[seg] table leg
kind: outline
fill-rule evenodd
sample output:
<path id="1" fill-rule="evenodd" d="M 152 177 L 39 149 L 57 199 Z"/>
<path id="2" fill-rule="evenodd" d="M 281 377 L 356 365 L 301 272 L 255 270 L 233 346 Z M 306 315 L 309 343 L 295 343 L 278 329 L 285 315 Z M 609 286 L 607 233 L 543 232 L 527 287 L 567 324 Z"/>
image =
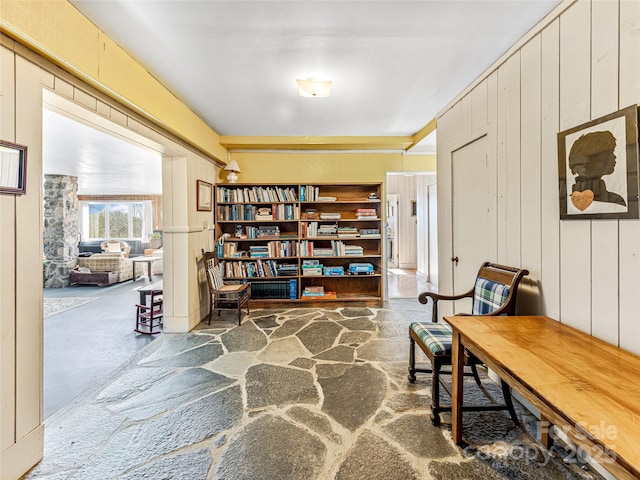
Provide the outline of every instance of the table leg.
<path id="1" fill-rule="evenodd" d="M 454 329 L 452 339 L 452 436 L 455 443 L 459 445 L 462 441 L 462 416 L 463 394 L 464 364 L 464 352 L 459 332 Z"/>
<path id="2" fill-rule="evenodd" d="M 152 281 L 152 274 L 151 276 L 152 268 L 152 261 L 148 261 L 144 263 L 147 263 L 147 272 L 149 280 L 150 281 Z"/>

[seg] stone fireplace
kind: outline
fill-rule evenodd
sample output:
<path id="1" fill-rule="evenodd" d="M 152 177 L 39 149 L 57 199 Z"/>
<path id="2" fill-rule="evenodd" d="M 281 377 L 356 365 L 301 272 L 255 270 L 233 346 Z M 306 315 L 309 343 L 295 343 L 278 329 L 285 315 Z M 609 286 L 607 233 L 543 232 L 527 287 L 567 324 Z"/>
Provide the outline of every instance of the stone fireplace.
<path id="1" fill-rule="evenodd" d="M 44 175 L 44 232 L 43 236 L 44 252 L 44 288 L 60 288 L 69 286 L 69 270 L 74 268 L 77 263 L 78 247 L 80 236 L 78 225 L 78 200 L 77 196 L 78 184 L 77 177 L 62 175 Z"/>

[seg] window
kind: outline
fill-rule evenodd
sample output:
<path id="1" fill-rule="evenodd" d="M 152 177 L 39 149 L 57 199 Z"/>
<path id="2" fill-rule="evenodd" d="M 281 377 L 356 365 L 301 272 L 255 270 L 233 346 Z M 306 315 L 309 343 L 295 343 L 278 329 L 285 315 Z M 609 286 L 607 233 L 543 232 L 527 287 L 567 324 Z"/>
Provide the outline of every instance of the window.
<path id="1" fill-rule="evenodd" d="M 140 239 L 147 242 L 152 229 L 151 201 L 128 202 L 124 201 L 114 202 L 92 202 L 80 202 L 80 229 L 83 240 L 112 238 L 117 239 Z"/>

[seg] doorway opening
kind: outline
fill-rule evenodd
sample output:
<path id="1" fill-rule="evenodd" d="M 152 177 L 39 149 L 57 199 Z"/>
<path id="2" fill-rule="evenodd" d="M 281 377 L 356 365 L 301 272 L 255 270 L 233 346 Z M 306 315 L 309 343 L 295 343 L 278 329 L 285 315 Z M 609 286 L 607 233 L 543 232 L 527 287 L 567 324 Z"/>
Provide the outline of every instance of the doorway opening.
<path id="1" fill-rule="evenodd" d="M 80 281 L 72 286 L 68 284 L 70 272 L 78 263 L 79 256 L 101 252 L 100 240 L 111 239 L 125 242 L 129 249 L 124 259 L 144 255 L 144 249 L 150 246 L 151 233 L 162 230 L 162 146 L 44 89 L 42 120 L 43 143 L 42 154 L 44 227 L 43 232 L 44 319 L 43 414 L 45 420 L 87 389 L 95 385 L 151 341 L 154 337 L 134 334 L 135 306 L 139 301 L 139 288 L 149 284 L 146 275 L 134 279 L 130 262 L 120 270 L 103 275 L 109 280 L 101 286 Z M 154 280 L 162 280 L 162 261 L 156 261 L 152 273 Z M 96 268 L 96 277 L 103 274 Z"/>
<path id="2" fill-rule="evenodd" d="M 436 289 L 437 283 L 437 186 L 435 173 L 427 172 L 388 172 L 386 178 L 386 214 L 385 247 L 387 298 L 416 298 L 420 292 Z"/>

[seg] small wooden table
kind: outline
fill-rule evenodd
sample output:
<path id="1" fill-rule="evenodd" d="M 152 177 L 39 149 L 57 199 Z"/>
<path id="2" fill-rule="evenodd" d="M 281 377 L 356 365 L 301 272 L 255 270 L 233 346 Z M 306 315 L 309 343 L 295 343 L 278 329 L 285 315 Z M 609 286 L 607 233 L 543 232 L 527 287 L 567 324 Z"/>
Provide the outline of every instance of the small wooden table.
<path id="1" fill-rule="evenodd" d="M 452 431 L 454 442 L 462 442 L 463 352 L 465 348 L 478 357 L 541 412 L 542 416 L 564 432 L 575 443 L 618 479 L 640 478 L 640 357 L 547 317 L 540 316 L 500 317 L 456 316 L 444 318 L 453 327 L 452 363 L 453 387 Z"/>
<path id="2" fill-rule="evenodd" d="M 136 265 L 139 263 L 147 263 L 147 275 L 150 281 L 152 281 L 152 266 L 153 262 L 158 260 L 162 260 L 162 257 L 144 256 L 136 257 L 131 259 L 133 263 L 133 278 L 134 282 L 137 279 L 136 274 Z"/>
<path id="3" fill-rule="evenodd" d="M 142 287 L 138 289 L 140 298 L 139 299 L 139 305 L 146 305 L 146 296 L 153 292 L 162 292 L 163 288 L 163 281 L 161 281 Z"/>

